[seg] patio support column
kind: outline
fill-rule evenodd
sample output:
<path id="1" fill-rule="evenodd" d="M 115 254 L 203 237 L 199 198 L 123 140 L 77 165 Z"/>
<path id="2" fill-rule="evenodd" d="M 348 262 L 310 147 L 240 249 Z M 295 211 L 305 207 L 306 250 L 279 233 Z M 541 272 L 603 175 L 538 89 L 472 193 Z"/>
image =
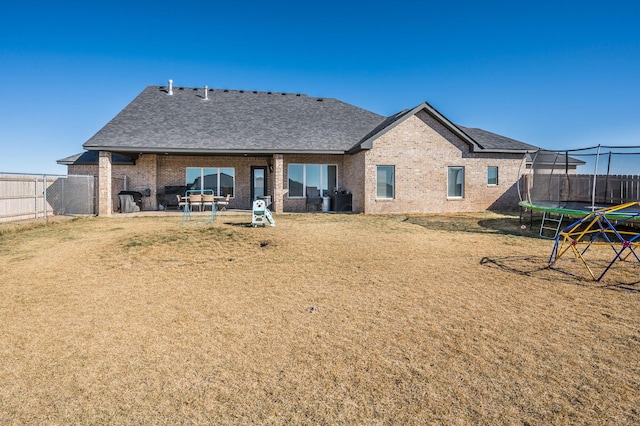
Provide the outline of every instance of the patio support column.
<path id="1" fill-rule="evenodd" d="M 284 163 L 282 154 L 273 154 L 273 164 L 274 170 L 273 174 L 274 184 L 274 203 L 275 213 L 283 213 L 283 209 L 284 195 L 286 190 L 286 186 L 284 180 Z"/>
<path id="2" fill-rule="evenodd" d="M 113 211 L 112 200 L 112 153 L 107 151 L 100 151 L 99 154 L 98 189 L 98 216 L 111 216 Z"/>

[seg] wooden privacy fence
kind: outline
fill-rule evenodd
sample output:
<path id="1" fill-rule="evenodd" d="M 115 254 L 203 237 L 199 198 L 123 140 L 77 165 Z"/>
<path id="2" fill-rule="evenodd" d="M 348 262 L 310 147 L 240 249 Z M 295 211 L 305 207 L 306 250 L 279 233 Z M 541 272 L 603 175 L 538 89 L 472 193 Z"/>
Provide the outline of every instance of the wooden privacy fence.
<path id="1" fill-rule="evenodd" d="M 611 176 L 602 176 L 596 177 L 596 190 L 595 199 L 606 203 L 621 204 L 629 202 L 640 201 L 640 175 L 613 175 Z"/>
<path id="2" fill-rule="evenodd" d="M 603 175 L 581 174 L 548 174 L 540 173 L 533 176 L 525 174 L 523 186 L 527 191 L 533 204 L 537 201 L 572 201 L 591 202 L 613 204 L 619 204 L 640 201 L 640 175 Z"/>

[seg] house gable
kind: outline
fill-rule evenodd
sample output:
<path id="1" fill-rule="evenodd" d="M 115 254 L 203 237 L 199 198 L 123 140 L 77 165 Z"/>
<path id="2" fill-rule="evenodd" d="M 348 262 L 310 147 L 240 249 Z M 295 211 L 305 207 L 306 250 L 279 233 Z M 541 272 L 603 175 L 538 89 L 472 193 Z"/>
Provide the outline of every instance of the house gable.
<path id="1" fill-rule="evenodd" d="M 463 132 L 454 124 L 426 102 L 424 102 L 410 110 L 406 110 L 388 118 L 364 138 L 357 144 L 348 151 L 351 153 L 366 149 L 371 149 L 374 141 L 393 129 L 411 117 L 421 112 L 425 113 L 434 119 L 434 120 L 454 134 L 468 145 L 473 150 L 480 150 L 484 148 L 473 139 Z"/>
<path id="2" fill-rule="evenodd" d="M 424 113 L 431 117 L 433 120 L 456 136 L 460 140 L 467 144 L 472 152 L 501 152 L 524 153 L 528 151 L 535 151 L 537 147 L 509 138 L 477 128 L 469 128 L 455 124 L 448 119 L 428 103 L 424 102 L 410 110 L 405 110 L 389 117 L 382 122 L 354 146 L 349 149 L 349 153 L 354 153 L 363 150 L 372 149 L 374 141 L 393 129 L 404 121 L 417 114 Z"/>
<path id="3" fill-rule="evenodd" d="M 362 210 L 368 213 L 408 213 L 474 211 L 484 210 L 495 205 L 496 200 L 508 194 L 503 204 L 517 206 L 517 199 L 513 198 L 513 181 L 505 177 L 517 176 L 523 157 L 523 153 L 504 153 L 480 150 L 476 145 L 470 145 L 464 136 L 460 137 L 460 132 L 444 123 L 428 111 L 422 109 L 413 114 L 408 114 L 383 134 L 371 141 L 371 148 L 363 151 L 366 161 L 364 176 Z M 379 166 L 394 166 L 394 193 L 392 198 L 377 198 L 377 170 Z M 460 167 L 464 169 L 464 197 L 448 197 L 448 167 Z M 498 168 L 503 178 L 499 185 L 487 185 L 487 170 L 489 166 Z"/>

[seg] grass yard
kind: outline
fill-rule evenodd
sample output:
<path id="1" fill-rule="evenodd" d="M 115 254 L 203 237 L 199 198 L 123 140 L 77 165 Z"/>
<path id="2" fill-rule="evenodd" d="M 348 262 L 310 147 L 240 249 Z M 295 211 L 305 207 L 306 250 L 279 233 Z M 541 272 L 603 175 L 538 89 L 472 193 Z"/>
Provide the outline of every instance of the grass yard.
<path id="1" fill-rule="evenodd" d="M 553 242 L 532 237 L 538 232 L 521 229 L 517 218 L 486 214 L 450 216 L 278 215 L 276 228 L 249 228 L 249 216 L 222 216 L 211 226 L 181 226 L 179 217 L 82 218 L 39 226 L 0 226 L 0 424 L 488 424 L 639 424 L 640 418 L 640 270 L 637 261 L 616 265 L 601 283 L 589 280 L 583 268 L 568 259 L 562 265 L 566 273 L 545 269 Z"/>

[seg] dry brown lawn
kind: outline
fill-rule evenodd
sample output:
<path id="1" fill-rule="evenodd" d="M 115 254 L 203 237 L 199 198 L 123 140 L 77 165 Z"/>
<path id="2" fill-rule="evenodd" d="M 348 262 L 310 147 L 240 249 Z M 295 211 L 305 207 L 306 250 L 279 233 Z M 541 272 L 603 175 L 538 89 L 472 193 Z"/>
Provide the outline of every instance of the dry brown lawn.
<path id="1" fill-rule="evenodd" d="M 41 226 L 0 227 L 0 424 L 600 424 L 638 424 L 640 420 L 640 268 L 637 261 L 616 265 L 601 283 L 588 280 L 584 269 L 569 259 L 561 265 L 566 272 L 545 269 L 553 241 L 534 238 L 536 231 L 521 230 L 517 218 L 488 214 L 451 216 L 279 215 L 276 228 L 249 228 L 249 216 L 222 216 L 211 226 L 181 226 L 179 217 L 83 218 Z"/>

